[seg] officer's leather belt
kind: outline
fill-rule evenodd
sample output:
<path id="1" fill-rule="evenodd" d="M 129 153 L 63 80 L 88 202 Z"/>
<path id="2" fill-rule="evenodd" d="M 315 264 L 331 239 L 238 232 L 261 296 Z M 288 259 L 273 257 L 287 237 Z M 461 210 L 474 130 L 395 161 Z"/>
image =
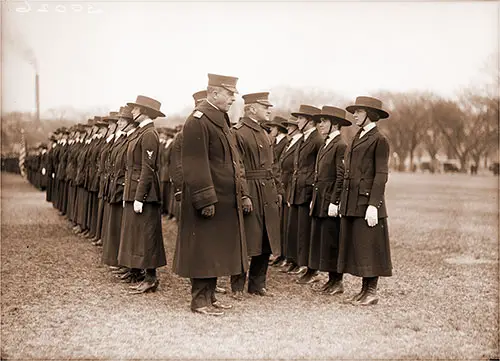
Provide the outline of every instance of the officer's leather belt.
<path id="1" fill-rule="evenodd" d="M 252 180 L 269 179 L 273 179 L 273 175 L 272 170 L 246 170 L 245 174 L 247 180 Z"/>

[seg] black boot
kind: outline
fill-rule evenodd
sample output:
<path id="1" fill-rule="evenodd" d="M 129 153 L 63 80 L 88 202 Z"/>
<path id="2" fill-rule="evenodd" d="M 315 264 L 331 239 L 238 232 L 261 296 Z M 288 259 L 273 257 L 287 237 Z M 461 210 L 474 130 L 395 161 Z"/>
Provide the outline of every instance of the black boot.
<path id="1" fill-rule="evenodd" d="M 344 292 L 343 281 L 342 283 L 343 274 L 341 273 L 333 272 L 329 272 L 329 279 L 330 287 L 326 288 L 324 292 L 330 295 L 332 295 L 339 294 Z"/>
<path id="2" fill-rule="evenodd" d="M 363 295 L 358 301 L 354 302 L 354 304 L 363 306 L 374 305 L 378 303 L 377 287 L 378 281 L 378 277 L 367 277 L 366 279 L 367 284 L 365 293 Z"/>
<path id="3" fill-rule="evenodd" d="M 128 293 L 133 294 L 139 294 L 151 292 L 155 292 L 159 284 L 159 282 L 156 275 L 156 269 L 152 268 L 153 269 L 147 269 L 145 273 L 145 276 L 141 283 L 140 283 L 136 286 L 132 286 L 129 288 L 134 289 Z"/>
<path id="4" fill-rule="evenodd" d="M 362 287 L 360 292 L 351 298 L 346 302 L 350 303 L 357 302 L 364 294 L 366 290 L 367 284 L 367 280 L 368 279 L 364 278 L 362 280 Z"/>
<path id="5" fill-rule="evenodd" d="M 307 269 L 306 273 L 299 278 L 296 282 L 296 283 L 301 284 L 310 284 L 315 282 L 318 281 L 317 274 L 318 276 L 318 271 L 310 268 L 307 268 Z"/>

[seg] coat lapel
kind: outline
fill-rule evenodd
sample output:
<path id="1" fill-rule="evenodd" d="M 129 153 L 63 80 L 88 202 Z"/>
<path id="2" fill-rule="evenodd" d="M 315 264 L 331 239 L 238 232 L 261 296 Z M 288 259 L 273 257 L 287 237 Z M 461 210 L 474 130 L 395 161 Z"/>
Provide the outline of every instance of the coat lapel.
<path id="1" fill-rule="evenodd" d="M 354 149 L 368 140 L 375 134 L 379 131 L 378 130 L 377 127 L 374 127 L 365 134 L 362 138 L 354 139 L 353 146 L 352 144 L 352 149 Z"/>

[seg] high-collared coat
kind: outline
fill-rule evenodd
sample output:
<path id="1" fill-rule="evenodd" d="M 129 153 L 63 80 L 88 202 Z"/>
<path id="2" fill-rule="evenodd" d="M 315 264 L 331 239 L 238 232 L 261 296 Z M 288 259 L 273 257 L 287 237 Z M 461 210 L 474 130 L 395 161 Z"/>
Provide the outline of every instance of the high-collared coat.
<path id="1" fill-rule="evenodd" d="M 265 130 L 256 122 L 246 116 L 234 128 L 238 148 L 244 167 L 249 194 L 254 211 L 244 217 L 248 256 L 257 256 L 263 253 L 263 242 L 266 232 L 273 255 L 279 256 L 281 252 L 280 243 L 280 225 L 278 187 L 281 187 L 281 183 L 273 170 L 273 164 L 274 156 L 271 143 Z"/>
<path id="2" fill-rule="evenodd" d="M 295 250 L 297 246 L 296 243 L 291 244 L 288 239 L 288 217 L 290 208 L 287 201 L 289 195 L 294 166 L 294 158 L 295 150 L 299 145 L 299 140 L 288 149 L 288 145 L 292 141 L 290 140 L 285 147 L 279 159 L 281 179 L 283 192 L 283 206 L 282 219 L 281 234 L 282 238 L 284 255 L 291 260 L 291 250 Z M 296 237 L 292 237 L 291 242 L 296 241 Z"/>
<path id="3" fill-rule="evenodd" d="M 365 217 L 366 210 L 369 204 L 378 208 L 378 217 L 383 218 L 387 217 L 387 212 L 385 204 L 385 186 L 388 179 L 388 168 L 389 144 L 386 137 L 375 127 L 367 132 L 363 137 L 356 136 L 346 149 L 345 160 L 345 168 L 343 186 L 343 190 L 340 203 L 340 212 L 342 216 Z"/>
<path id="4" fill-rule="evenodd" d="M 182 151 L 183 186 L 179 230 L 174 258 L 174 272 L 183 277 L 198 278 L 207 278 L 240 274 L 247 269 L 247 254 L 242 207 L 242 196 L 248 194 L 239 155 L 234 137 L 230 129 L 230 122 L 227 114 L 217 109 L 206 101 L 202 101 L 188 117 L 183 128 Z M 215 215 L 211 218 L 204 218 L 201 214 L 202 209 L 210 205 L 215 205 Z"/>
<path id="5" fill-rule="evenodd" d="M 121 237 L 118 258 L 118 263 L 131 268 L 156 268 L 166 265 L 166 259 L 161 226 L 161 199 L 159 175 L 159 136 L 152 122 L 135 130 L 129 140 L 127 148 L 125 185 L 123 199 L 126 203 L 123 211 Z M 135 213 L 133 207 L 133 201 L 143 202 L 142 213 Z"/>
<path id="6" fill-rule="evenodd" d="M 328 217 L 328 210 L 330 202 L 339 206 L 344 174 L 344 156 L 346 148 L 346 143 L 342 140 L 341 135 L 337 135 L 326 147 L 322 146 L 318 153 L 315 168 L 312 203 L 310 215 L 316 217 Z"/>
<path id="7" fill-rule="evenodd" d="M 316 162 L 312 203 L 310 213 L 312 217 L 311 228 L 311 233 L 308 268 L 332 272 L 337 271 L 337 264 L 339 244 L 340 228 L 340 217 L 328 217 L 328 210 L 330 203 L 338 205 L 340 201 L 344 170 L 344 156 L 346 145 L 339 134 L 326 145 L 322 147 L 318 153 Z"/>
<path id="8" fill-rule="evenodd" d="M 300 266 L 307 266 L 309 259 L 311 220 L 309 213 L 309 206 L 312 198 L 316 159 L 318 151 L 324 144 L 320 134 L 315 129 L 305 140 L 303 136 L 298 142 L 298 146 L 294 152 L 294 166 L 288 200 L 291 205 L 288 215 L 287 235 L 289 245 L 290 257 L 293 260 Z M 296 245 L 295 250 L 290 247 Z"/>
<path id="9" fill-rule="evenodd" d="M 318 131 L 314 130 L 305 140 L 304 136 L 298 141 L 299 145 L 294 154 L 294 168 L 291 181 L 290 190 L 288 197 L 288 203 L 297 205 L 308 204 L 311 202 L 312 198 L 316 159 L 318 152 L 324 143 Z"/>
<path id="10" fill-rule="evenodd" d="M 348 145 L 345 156 L 345 169 L 343 187 L 340 204 L 341 226 L 337 271 L 341 273 L 348 273 L 361 277 L 392 276 L 392 265 L 389 238 L 387 216 L 384 193 L 388 175 L 389 144 L 385 136 L 375 127 L 360 138 L 358 133 Z M 369 205 L 375 206 L 378 210 L 378 224 L 370 228 L 364 218 Z"/>

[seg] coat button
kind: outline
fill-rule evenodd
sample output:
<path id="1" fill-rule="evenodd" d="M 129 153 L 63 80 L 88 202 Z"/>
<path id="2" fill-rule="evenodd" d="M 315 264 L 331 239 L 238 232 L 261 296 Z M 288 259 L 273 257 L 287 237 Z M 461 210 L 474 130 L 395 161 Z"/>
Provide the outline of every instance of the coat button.
<path id="1" fill-rule="evenodd" d="M 264 186 L 265 186 L 265 182 L 261 182 L 261 185 Z"/>

